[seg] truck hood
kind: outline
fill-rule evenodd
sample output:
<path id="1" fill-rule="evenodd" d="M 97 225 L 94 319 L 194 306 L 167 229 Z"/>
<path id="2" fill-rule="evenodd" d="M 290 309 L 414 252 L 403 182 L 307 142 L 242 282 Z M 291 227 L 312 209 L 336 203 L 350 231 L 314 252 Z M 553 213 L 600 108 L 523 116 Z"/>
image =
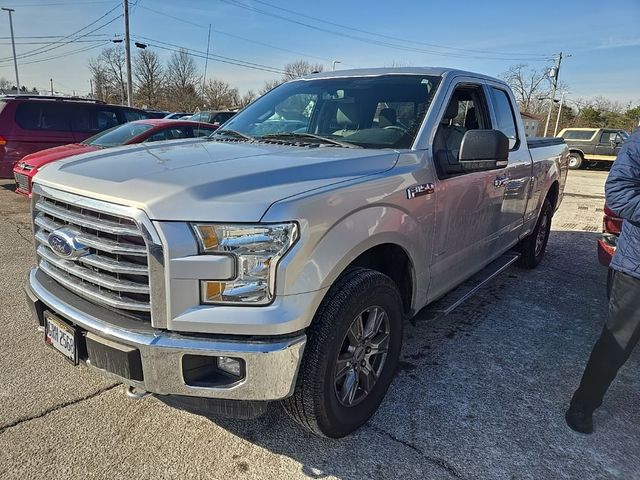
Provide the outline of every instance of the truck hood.
<path id="1" fill-rule="evenodd" d="M 161 142 L 156 144 L 124 146 L 77 156 L 47 165 L 35 178 L 35 183 L 93 198 L 143 209 L 154 220 L 179 221 L 257 222 L 274 202 L 295 195 L 359 177 L 379 173 L 392 168 L 397 161 L 398 153 L 392 150 L 351 149 L 325 146 L 309 147 L 256 143 L 191 140 L 182 142 Z"/>

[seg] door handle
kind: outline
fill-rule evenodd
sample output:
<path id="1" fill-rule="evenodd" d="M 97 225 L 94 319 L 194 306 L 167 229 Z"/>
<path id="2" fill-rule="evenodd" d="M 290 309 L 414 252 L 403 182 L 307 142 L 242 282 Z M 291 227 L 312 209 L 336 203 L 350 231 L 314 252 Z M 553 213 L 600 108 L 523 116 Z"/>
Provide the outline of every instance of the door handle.
<path id="1" fill-rule="evenodd" d="M 499 188 L 504 187 L 508 180 L 508 176 L 504 175 L 505 176 L 497 176 L 494 180 L 494 186 L 495 188 Z"/>

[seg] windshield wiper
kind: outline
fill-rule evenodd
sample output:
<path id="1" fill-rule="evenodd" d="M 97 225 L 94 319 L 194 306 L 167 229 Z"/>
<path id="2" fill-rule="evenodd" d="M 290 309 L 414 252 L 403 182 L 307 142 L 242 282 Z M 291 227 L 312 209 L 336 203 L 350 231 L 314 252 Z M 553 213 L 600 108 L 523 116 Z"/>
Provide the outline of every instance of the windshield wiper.
<path id="1" fill-rule="evenodd" d="M 241 138 L 247 140 L 252 140 L 250 141 L 256 140 L 256 138 L 238 131 L 231 129 L 226 129 L 225 127 L 225 129 L 214 132 L 213 136 L 220 135 L 226 135 L 233 136 L 237 138 Z"/>
<path id="2" fill-rule="evenodd" d="M 266 140 L 275 139 L 312 139 L 324 143 L 347 148 L 361 148 L 360 146 L 350 143 L 340 141 L 330 138 L 310 133 L 288 132 L 284 132 L 278 133 L 263 135 L 257 138 Z"/>

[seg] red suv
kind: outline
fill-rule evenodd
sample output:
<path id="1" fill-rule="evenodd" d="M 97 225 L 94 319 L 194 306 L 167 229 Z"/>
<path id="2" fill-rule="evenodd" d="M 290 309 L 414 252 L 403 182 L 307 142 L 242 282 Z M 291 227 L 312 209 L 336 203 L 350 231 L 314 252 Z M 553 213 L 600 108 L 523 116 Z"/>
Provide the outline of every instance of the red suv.
<path id="1" fill-rule="evenodd" d="M 128 107 L 106 104 L 99 101 L 74 98 L 19 95 L 0 96 L 0 178 L 11 178 L 14 165 L 25 155 L 56 146 L 80 142 L 108 128 L 131 121 L 150 118 L 144 111 Z"/>

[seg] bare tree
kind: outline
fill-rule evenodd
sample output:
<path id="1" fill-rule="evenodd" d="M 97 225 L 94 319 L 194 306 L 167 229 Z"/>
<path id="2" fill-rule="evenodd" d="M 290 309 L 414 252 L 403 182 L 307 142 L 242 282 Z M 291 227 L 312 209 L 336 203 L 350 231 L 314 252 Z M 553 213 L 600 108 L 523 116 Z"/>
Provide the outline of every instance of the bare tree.
<path id="1" fill-rule="evenodd" d="M 255 92 L 252 90 L 248 90 L 240 99 L 238 106 L 242 108 L 243 108 L 251 103 L 255 100 L 257 96 Z"/>
<path id="2" fill-rule="evenodd" d="M 266 80 L 263 86 L 260 90 L 260 95 L 263 95 L 283 83 L 283 80 L 278 79 L 275 79 L 271 80 Z"/>
<path id="3" fill-rule="evenodd" d="M 205 107 L 211 109 L 231 108 L 237 106 L 240 102 L 240 98 L 238 90 L 225 81 L 218 79 L 209 79 L 204 90 L 204 99 Z"/>
<path id="4" fill-rule="evenodd" d="M 162 90 L 164 86 L 164 71 L 158 54 L 150 50 L 142 49 L 139 52 L 135 60 L 133 71 L 137 86 L 136 95 L 136 103 L 145 105 L 149 108 L 159 108 L 165 103 L 162 94 Z"/>
<path id="5" fill-rule="evenodd" d="M 285 65 L 283 77 L 284 82 L 291 80 L 316 72 L 322 72 L 324 68 L 322 64 L 316 63 L 317 64 L 312 64 L 305 60 L 298 60 Z"/>
<path id="6" fill-rule="evenodd" d="M 199 74 L 198 69 L 191 55 L 185 50 L 181 50 L 171 55 L 166 71 L 166 85 L 169 107 L 174 110 L 183 109 L 190 111 L 194 111 L 197 106 L 201 104 L 201 99 L 198 93 L 201 78 Z"/>
<path id="7" fill-rule="evenodd" d="M 510 85 L 513 91 L 521 110 L 535 115 L 543 113 L 546 110 L 545 105 L 549 105 L 545 99 L 550 96 L 551 83 L 548 68 L 538 69 L 531 67 L 526 64 L 518 64 L 511 67 L 505 72 L 500 77 Z"/>

